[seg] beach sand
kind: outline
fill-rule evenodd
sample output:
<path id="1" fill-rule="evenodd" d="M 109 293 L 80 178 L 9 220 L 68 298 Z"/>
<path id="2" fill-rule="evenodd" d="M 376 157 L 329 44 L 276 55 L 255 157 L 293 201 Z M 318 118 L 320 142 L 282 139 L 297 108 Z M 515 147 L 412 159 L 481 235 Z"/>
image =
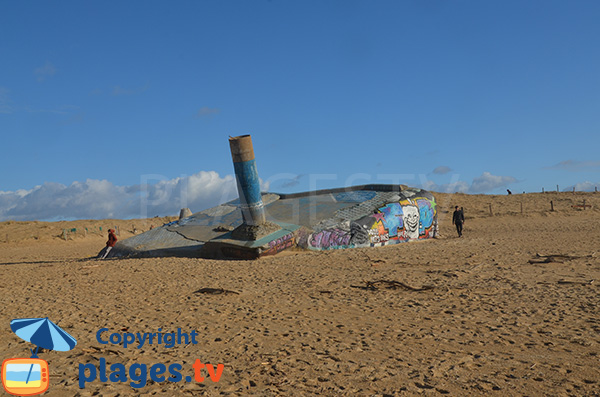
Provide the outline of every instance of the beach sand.
<path id="1" fill-rule="evenodd" d="M 147 231 L 152 221 L 156 227 L 171 219 L 56 222 L 0 222 L 0 295 L 3 300 L 0 331 L 2 358 L 28 357 L 33 345 L 18 338 L 8 326 L 13 318 L 48 317 L 77 339 L 78 345 L 69 352 L 42 351 L 38 356 L 49 362 L 50 376 L 48 396 L 211 395 L 343 395 L 368 396 L 423 395 L 484 396 L 600 396 L 600 195 L 592 193 L 543 193 L 505 196 L 437 194 L 441 238 L 378 248 L 315 252 L 291 251 L 253 261 L 221 261 L 171 257 L 96 261 L 92 259 L 105 244 L 107 228 L 119 226 L 121 240 L 133 234 L 133 228 Z M 91 381 L 79 389 L 79 364 L 91 363 L 97 368 L 102 357 L 109 366 L 120 362 L 128 369 L 134 364 L 181 364 L 182 382 L 149 382 L 137 390 L 127 382 Z M 196 344 L 128 346 L 98 343 L 96 333 L 105 327 L 104 340 L 112 333 L 197 331 Z M 202 363 L 225 364 L 219 381 L 214 383 L 203 369 L 204 382 L 185 382 L 198 358 Z M 458 239 L 451 223 L 453 205 L 464 206 L 466 218 L 464 237 Z M 63 230 L 78 229 L 64 239 Z M 593 208 L 575 207 L 584 201 Z M 230 293 L 207 293 L 220 288 Z M 371 283 L 382 279 L 391 283 Z"/>

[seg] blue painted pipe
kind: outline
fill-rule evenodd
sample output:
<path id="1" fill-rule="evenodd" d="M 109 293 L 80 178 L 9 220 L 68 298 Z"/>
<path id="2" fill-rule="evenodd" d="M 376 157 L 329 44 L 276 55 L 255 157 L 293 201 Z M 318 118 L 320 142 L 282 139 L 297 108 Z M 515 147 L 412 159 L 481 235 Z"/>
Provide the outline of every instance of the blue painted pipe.
<path id="1" fill-rule="evenodd" d="M 229 139 L 240 202 L 243 220 L 245 224 L 252 225 L 259 225 L 265 223 L 265 218 L 264 207 L 260 190 L 260 184 L 250 135 L 242 135 L 244 136 L 232 137 Z"/>

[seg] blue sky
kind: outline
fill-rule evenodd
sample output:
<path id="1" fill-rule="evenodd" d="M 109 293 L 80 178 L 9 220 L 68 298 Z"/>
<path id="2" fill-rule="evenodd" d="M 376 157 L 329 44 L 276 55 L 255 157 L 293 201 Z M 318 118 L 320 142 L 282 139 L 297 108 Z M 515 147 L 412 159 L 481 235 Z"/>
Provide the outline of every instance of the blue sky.
<path id="1" fill-rule="evenodd" d="M 528 192 L 573 187 L 590 190 L 600 185 L 600 50 L 600 3 L 596 1 L 231 1 L 57 2 L 0 2 L 0 133 L 2 140 L 0 163 L 0 220 L 125 217 L 175 215 L 185 203 L 195 212 L 236 196 L 228 137 L 251 133 L 263 187 L 279 193 L 366 183 L 403 183 L 437 190 L 476 193 Z"/>

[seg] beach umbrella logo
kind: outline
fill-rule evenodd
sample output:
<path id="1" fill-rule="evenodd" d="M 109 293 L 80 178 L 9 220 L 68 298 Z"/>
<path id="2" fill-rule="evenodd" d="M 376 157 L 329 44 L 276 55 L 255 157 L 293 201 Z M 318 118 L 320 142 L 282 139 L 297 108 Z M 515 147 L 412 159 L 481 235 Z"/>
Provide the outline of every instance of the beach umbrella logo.
<path id="1" fill-rule="evenodd" d="M 15 319 L 10 322 L 11 329 L 16 335 L 25 340 L 32 343 L 36 346 L 35 351 L 30 349 L 32 354 L 30 358 L 14 358 L 3 360 L 1 376 L 3 387 L 8 393 L 19 396 L 30 396 L 40 394 L 46 391 L 49 386 L 49 374 L 48 363 L 44 360 L 38 358 L 37 353 L 39 348 L 58 351 L 68 351 L 74 348 L 77 343 L 76 339 L 47 318 L 40 318 Z"/>
<path id="2" fill-rule="evenodd" d="M 61 351 L 68 351 L 74 348 L 77 342 L 76 339 L 62 329 L 46 317 L 47 318 L 16 319 L 12 320 L 10 324 L 11 330 L 18 336 L 23 339 L 36 345 L 36 350 L 32 352 L 32 358 L 37 358 L 37 351 L 39 347 L 50 350 Z"/>

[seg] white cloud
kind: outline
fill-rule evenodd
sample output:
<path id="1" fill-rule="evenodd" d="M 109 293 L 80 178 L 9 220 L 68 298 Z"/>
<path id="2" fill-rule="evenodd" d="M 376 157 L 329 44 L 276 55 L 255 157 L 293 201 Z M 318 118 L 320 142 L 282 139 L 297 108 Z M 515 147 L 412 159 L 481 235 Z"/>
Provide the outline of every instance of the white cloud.
<path id="1" fill-rule="evenodd" d="M 69 186 L 52 182 L 47 182 L 30 190 L 21 190 L 4 192 L 0 191 L 0 220 L 49 220 L 72 219 L 93 219 L 116 218 L 121 219 L 173 215 L 177 215 L 181 208 L 187 207 L 196 212 L 212 207 L 237 197 L 237 189 L 233 175 L 220 176 L 214 171 L 202 171 L 196 174 L 168 180 L 159 175 L 144 175 L 139 185 L 125 186 L 117 186 L 106 180 L 95 180 L 89 179 L 84 182 L 74 182 Z M 268 183 L 260 183 L 263 191 L 268 190 Z"/>
<path id="2" fill-rule="evenodd" d="M 566 160 L 558 163 L 554 165 L 549 167 L 544 167 L 547 169 L 555 169 L 573 171 L 577 171 L 584 170 L 587 168 L 593 168 L 600 167 L 600 161 L 584 161 L 570 160 Z"/>
<path id="3" fill-rule="evenodd" d="M 53 76 L 56 72 L 57 71 L 53 64 L 47 61 L 43 66 L 39 67 L 34 70 L 34 74 L 37 76 L 37 80 L 40 82 L 44 81 L 47 77 Z"/>
<path id="4" fill-rule="evenodd" d="M 437 166 L 433 171 L 434 174 L 439 174 L 441 175 L 446 174 L 452 171 L 452 169 L 446 166 Z"/>
<path id="5" fill-rule="evenodd" d="M 466 181 L 457 181 L 446 184 L 438 184 L 430 180 L 424 181 L 421 185 L 424 189 L 444 193 L 470 193 L 474 194 L 483 193 L 488 193 L 498 188 L 504 187 L 517 181 L 516 178 L 509 176 L 497 176 L 485 171 L 481 176 L 474 178 L 470 186 Z"/>
<path id="6" fill-rule="evenodd" d="M 221 110 L 218 108 L 201 107 L 197 112 L 195 116 L 199 118 L 202 117 L 212 116 L 220 113 Z"/>
<path id="7" fill-rule="evenodd" d="M 421 185 L 423 189 L 443 193 L 467 193 L 469 190 L 469 186 L 467 182 L 461 181 L 454 182 L 446 184 L 437 184 L 432 181 L 427 181 Z"/>
<path id="8" fill-rule="evenodd" d="M 596 188 L 600 188 L 600 182 L 595 183 L 588 181 L 584 181 L 586 182 L 581 182 L 574 185 L 572 185 L 564 189 L 563 191 L 572 191 L 574 187 L 576 191 L 581 191 L 588 192 L 595 191 Z"/>
<path id="9" fill-rule="evenodd" d="M 508 176 L 499 176 L 493 175 L 488 172 L 484 172 L 481 176 L 474 178 L 470 188 L 469 189 L 469 193 L 483 193 L 488 192 L 497 188 L 504 187 L 508 185 L 517 181 L 514 177 Z"/>

